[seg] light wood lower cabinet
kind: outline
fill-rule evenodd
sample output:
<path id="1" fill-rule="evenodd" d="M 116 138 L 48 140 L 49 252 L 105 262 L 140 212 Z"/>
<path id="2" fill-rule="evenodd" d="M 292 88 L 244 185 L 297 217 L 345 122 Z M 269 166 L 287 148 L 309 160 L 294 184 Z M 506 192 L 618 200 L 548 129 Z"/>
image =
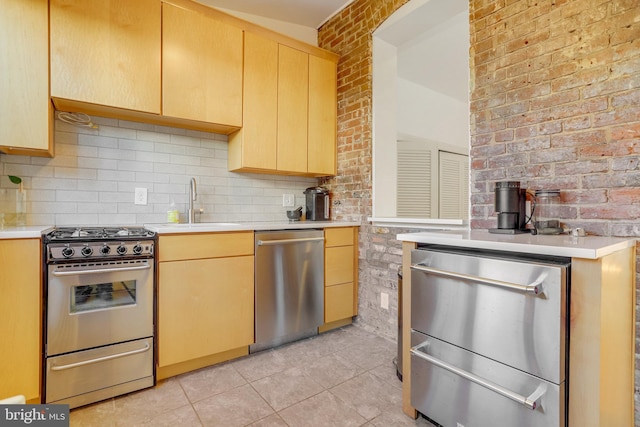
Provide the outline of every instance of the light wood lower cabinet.
<path id="1" fill-rule="evenodd" d="M 357 315 L 358 261 L 358 227 L 353 227 L 325 228 L 325 327 L 320 331 L 331 329 L 331 324 L 338 322 L 338 326 L 342 325 L 341 321 L 346 320 L 350 321 L 353 316 Z"/>
<path id="2" fill-rule="evenodd" d="M 158 377 L 163 378 L 247 354 L 249 345 L 254 342 L 254 264 L 252 232 L 160 236 L 159 243 L 158 328 Z"/>
<path id="3" fill-rule="evenodd" d="M 4 101 L 0 105 L 0 153 L 50 157 L 54 154 L 53 135 L 53 108 L 49 98 L 49 89 L 48 4 L 47 0 L 0 0 L 0 92 Z"/>
<path id="4" fill-rule="evenodd" d="M 41 276 L 40 239 L 21 239 L 19 240 L 0 240 L 0 338 L 0 399 L 23 394 L 29 403 L 39 403 L 40 398 L 41 346 Z"/>

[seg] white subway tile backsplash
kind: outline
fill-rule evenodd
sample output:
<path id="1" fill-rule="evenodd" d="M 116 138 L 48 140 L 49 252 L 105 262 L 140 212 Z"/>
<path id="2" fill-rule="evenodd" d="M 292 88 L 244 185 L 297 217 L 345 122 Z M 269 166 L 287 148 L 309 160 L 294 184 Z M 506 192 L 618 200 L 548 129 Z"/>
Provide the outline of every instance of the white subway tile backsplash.
<path id="1" fill-rule="evenodd" d="M 56 201 L 65 202 L 98 202 L 98 193 L 91 191 L 72 191 L 60 190 L 56 192 Z"/>
<path id="2" fill-rule="evenodd" d="M 270 221 L 286 219 L 286 208 L 282 208 L 282 193 L 294 193 L 297 205 L 304 203 L 303 189 L 317 184 L 317 180 L 313 178 L 237 173 L 227 171 L 228 137 L 224 135 L 97 117 L 92 117 L 99 129 L 76 127 L 56 120 L 54 137 L 56 154 L 54 159 L 23 156 L 0 155 L 0 190 L 17 188 L 7 179 L 8 174 L 20 176 L 27 191 L 27 224 L 76 225 L 127 225 L 166 222 L 169 204 L 175 202 L 182 221 L 186 221 L 189 180 L 196 177 L 199 195 L 194 207 L 204 209 L 200 221 Z M 134 205 L 134 190 L 139 187 L 148 188 L 148 205 Z"/>

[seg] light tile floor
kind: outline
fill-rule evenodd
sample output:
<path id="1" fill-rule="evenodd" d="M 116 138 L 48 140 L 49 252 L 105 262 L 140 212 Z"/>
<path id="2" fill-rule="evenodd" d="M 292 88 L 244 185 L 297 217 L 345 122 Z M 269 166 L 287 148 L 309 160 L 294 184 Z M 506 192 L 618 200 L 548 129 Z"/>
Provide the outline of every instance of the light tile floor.
<path id="1" fill-rule="evenodd" d="M 410 426 L 432 426 L 424 418 L 413 420 L 403 414 L 401 407 L 401 383 L 396 376 L 393 360 L 396 355 L 396 344 L 355 326 L 348 326 L 325 334 L 161 381 L 155 388 L 144 390 L 72 410 L 70 418 L 70 426 L 216 426 L 289 427 Z"/>

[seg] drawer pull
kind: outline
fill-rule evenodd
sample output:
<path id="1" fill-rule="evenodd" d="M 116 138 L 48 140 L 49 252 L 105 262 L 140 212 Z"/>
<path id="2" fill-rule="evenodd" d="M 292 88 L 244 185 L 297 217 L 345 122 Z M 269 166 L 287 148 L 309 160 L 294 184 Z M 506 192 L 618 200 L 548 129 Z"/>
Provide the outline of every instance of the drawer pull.
<path id="1" fill-rule="evenodd" d="M 491 279 L 484 278 L 476 276 L 442 270 L 418 264 L 413 264 L 410 268 L 444 277 L 456 278 L 467 281 L 490 285 L 534 295 L 544 295 L 544 290 L 542 286 L 542 279 L 539 279 L 528 285 L 523 285 Z"/>
<path id="2" fill-rule="evenodd" d="M 101 362 L 115 359 L 119 358 L 133 355 L 146 352 L 151 349 L 149 343 L 145 343 L 145 345 L 143 348 L 129 351 L 122 353 L 115 354 L 87 360 L 66 365 L 56 366 L 55 365 L 51 367 L 51 371 L 56 371 L 65 370 L 78 367 Z"/>
<path id="3" fill-rule="evenodd" d="M 430 341 L 426 341 L 411 348 L 410 353 L 432 364 L 442 368 L 457 375 L 514 401 L 532 410 L 536 409 L 542 396 L 545 394 L 547 387 L 543 382 L 528 396 L 524 396 L 514 392 L 499 385 L 469 372 L 449 364 L 422 351 L 420 349 L 428 346 Z"/>

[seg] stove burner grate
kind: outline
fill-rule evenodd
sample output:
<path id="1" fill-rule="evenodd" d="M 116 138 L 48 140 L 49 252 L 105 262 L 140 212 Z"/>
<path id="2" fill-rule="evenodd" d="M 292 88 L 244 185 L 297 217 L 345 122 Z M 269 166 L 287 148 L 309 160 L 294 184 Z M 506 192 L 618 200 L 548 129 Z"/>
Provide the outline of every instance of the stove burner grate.
<path id="1" fill-rule="evenodd" d="M 102 239 L 127 238 L 131 239 L 138 238 L 151 238 L 156 234 L 142 227 L 58 227 L 46 235 L 48 241 L 71 240 L 83 240 Z"/>

